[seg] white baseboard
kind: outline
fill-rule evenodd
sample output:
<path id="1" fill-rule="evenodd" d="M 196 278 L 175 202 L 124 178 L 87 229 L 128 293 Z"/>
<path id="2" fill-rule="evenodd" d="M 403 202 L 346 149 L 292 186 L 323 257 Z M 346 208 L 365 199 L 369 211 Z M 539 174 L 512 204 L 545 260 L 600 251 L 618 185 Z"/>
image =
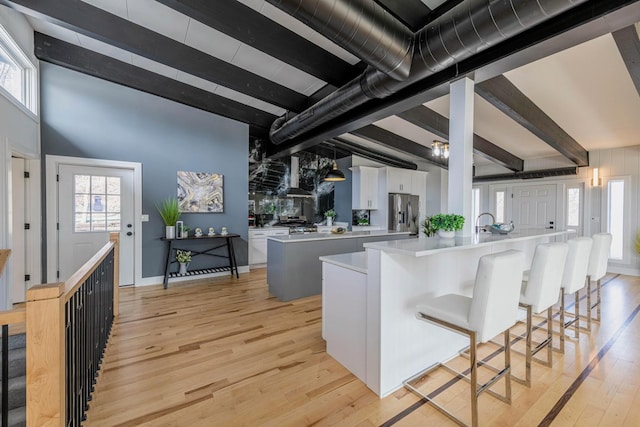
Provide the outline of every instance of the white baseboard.
<path id="1" fill-rule="evenodd" d="M 626 267 L 611 265 L 607 268 L 607 271 L 611 273 L 622 274 L 632 276 L 640 276 L 640 269 L 631 267 Z"/>
<path id="2" fill-rule="evenodd" d="M 169 280 L 169 284 L 190 281 L 221 277 L 225 276 L 229 276 L 230 273 L 228 271 L 224 271 L 224 272 L 205 274 L 194 276 L 190 276 L 171 278 Z M 141 281 L 135 284 L 136 287 L 158 285 L 162 285 L 164 280 L 164 276 L 155 276 L 153 277 L 143 277 Z M 238 273 L 248 273 L 250 270 L 248 265 L 243 266 L 238 266 Z"/>

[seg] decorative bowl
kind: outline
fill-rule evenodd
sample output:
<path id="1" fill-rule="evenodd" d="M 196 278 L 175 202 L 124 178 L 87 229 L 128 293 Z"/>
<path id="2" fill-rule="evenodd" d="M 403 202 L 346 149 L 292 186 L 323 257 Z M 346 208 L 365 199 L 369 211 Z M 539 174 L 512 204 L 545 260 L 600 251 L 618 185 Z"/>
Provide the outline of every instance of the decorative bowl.
<path id="1" fill-rule="evenodd" d="M 491 225 L 488 228 L 491 233 L 505 235 L 509 233 L 515 229 L 515 227 L 512 223 L 508 224 L 504 223 L 495 223 Z"/>
<path id="2" fill-rule="evenodd" d="M 334 227 L 331 229 L 331 233 L 336 234 L 344 234 L 347 230 L 346 228 L 342 227 Z"/>

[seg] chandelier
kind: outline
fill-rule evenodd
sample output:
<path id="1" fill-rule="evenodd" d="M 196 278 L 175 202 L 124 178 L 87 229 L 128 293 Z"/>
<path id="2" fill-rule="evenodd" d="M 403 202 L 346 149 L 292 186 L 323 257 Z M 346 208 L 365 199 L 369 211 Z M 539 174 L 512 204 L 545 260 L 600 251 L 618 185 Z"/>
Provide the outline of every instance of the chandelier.
<path id="1" fill-rule="evenodd" d="M 441 141 L 434 140 L 431 145 L 432 155 L 437 158 L 444 159 L 449 159 L 449 143 Z"/>

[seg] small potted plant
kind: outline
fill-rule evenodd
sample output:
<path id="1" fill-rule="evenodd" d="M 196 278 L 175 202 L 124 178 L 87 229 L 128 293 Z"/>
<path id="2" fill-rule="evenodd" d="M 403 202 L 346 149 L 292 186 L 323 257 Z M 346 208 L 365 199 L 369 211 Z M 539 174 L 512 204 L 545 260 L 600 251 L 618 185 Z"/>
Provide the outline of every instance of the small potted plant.
<path id="1" fill-rule="evenodd" d="M 166 226 L 165 231 L 165 239 L 175 239 L 175 229 L 176 223 L 179 219 L 180 215 L 179 204 L 177 198 L 169 198 L 158 204 L 155 205 L 160 215 Z"/>
<path id="2" fill-rule="evenodd" d="M 455 235 L 455 231 L 461 230 L 463 227 L 465 219 L 462 215 L 454 214 L 437 214 L 429 218 L 429 230 L 436 230 L 441 238 L 453 238 Z"/>
<path id="3" fill-rule="evenodd" d="M 191 251 L 186 251 L 178 249 L 177 251 L 176 249 L 176 260 L 179 262 L 180 266 L 179 275 L 183 275 L 187 273 L 187 268 L 192 258 Z"/>
<path id="4" fill-rule="evenodd" d="M 331 209 L 324 212 L 324 215 L 326 219 L 326 225 L 328 226 L 332 226 L 333 222 L 333 221 L 337 215 L 336 216 L 336 212 L 332 209 Z"/>

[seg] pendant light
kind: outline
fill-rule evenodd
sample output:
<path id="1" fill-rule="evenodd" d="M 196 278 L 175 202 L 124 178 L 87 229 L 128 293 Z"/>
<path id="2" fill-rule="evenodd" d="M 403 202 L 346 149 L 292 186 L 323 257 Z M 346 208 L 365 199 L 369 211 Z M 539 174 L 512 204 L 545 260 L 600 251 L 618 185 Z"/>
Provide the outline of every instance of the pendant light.
<path id="1" fill-rule="evenodd" d="M 436 140 L 435 139 L 431 145 L 431 147 L 433 156 L 440 159 L 445 159 L 445 160 L 449 158 L 449 143 Z"/>
<path id="2" fill-rule="evenodd" d="M 333 146 L 334 150 L 334 157 L 332 170 L 328 173 L 324 179 L 324 181 L 333 182 L 343 181 L 346 180 L 345 176 L 343 172 L 339 170 L 335 158 L 336 160 L 336 150 L 335 145 Z"/>

